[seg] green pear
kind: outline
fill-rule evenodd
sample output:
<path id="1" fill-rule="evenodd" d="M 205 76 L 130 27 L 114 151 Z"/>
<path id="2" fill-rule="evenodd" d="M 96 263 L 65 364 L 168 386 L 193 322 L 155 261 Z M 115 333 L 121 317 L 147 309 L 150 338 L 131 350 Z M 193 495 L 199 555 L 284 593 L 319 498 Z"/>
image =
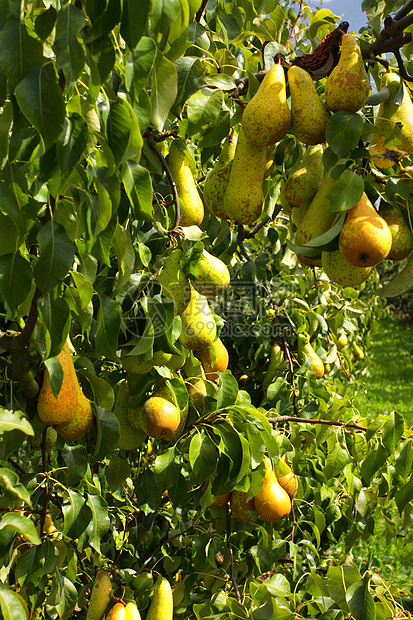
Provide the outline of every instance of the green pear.
<path id="1" fill-rule="evenodd" d="M 284 186 L 284 196 L 289 205 L 294 208 L 306 210 L 309 206 L 317 191 L 321 183 L 324 174 L 323 157 L 324 147 L 321 145 L 313 145 L 307 147 L 299 168 L 290 175 Z"/>
<path id="2" fill-rule="evenodd" d="M 262 188 L 267 158 L 267 146 L 258 147 L 249 142 L 246 138 L 242 127 L 239 135 L 235 154 L 228 183 L 224 197 L 224 208 L 228 218 L 240 224 L 253 225 L 261 215 L 264 205 L 264 196 Z"/>
<path id="3" fill-rule="evenodd" d="M 232 164 L 234 158 L 237 142 L 237 135 L 231 134 L 227 139 L 222 149 L 221 153 L 212 170 L 205 179 L 204 188 L 204 200 L 209 210 L 217 217 L 227 219 L 227 215 L 223 207 L 225 191 L 229 180 Z"/>
<path id="4" fill-rule="evenodd" d="M 266 374 L 265 374 L 262 385 L 262 389 L 265 391 L 269 386 L 272 382 L 276 375 L 277 370 L 284 360 L 284 355 L 283 350 L 279 344 L 273 344 L 271 347 L 269 362 Z"/>
<path id="5" fill-rule="evenodd" d="M 235 490 L 231 493 L 230 503 L 231 511 L 234 517 L 239 521 L 243 523 L 251 523 L 255 521 L 260 517 L 255 507 L 253 498 L 246 502 L 246 492 Z"/>
<path id="6" fill-rule="evenodd" d="M 153 357 L 149 359 L 145 359 L 143 355 L 128 355 L 126 351 L 122 351 L 121 356 L 121 363 L 124 369 L 127 372 L 132 374 L 141 375 L 145 374 L 151 370 L 155 365 Z"/>
<path id="7" fill-rule="evenodd" d="M 380 104 L 376 120 L 375 121 L 375 126 L 385 138 L 389 136 L 393 130 L 396 123 L 401 123 L 400 131 L 401 135 L 401 140 L 392 140 L 392 149 L 403 151 L 405 155 L 413 153 L 413 105 L 408 89 L 396 73 L 389 72 L 382 75 L 381 88 L 388 87 L 390 94 L 388 100 Z M 400 105 L 394 101 L 401 87 L 402 91 L 402 101 Z M 397 162 L 392 162 L 392 167 Z M 378 167 L 384 167 L 377 163 Z"/>
<path id="8" fill-rule="evenodd" d="M 181 314 L 188 304 L 190 299 L 190 291 L 188 278 L 184 274 L 180 267 L 180 261 L 183 255 L 182 249 L 177 248 L 172 250 L 165 264 L 156 278 L 157 282 L 162 285 L 162 291 L 165 295 L 173 300 L 175 307 L 175 315 Z"/>
<path id="9" fill-rule="evenodd" d="M 400 207 L 394 203 L 392 205 L 382 201 L 380 205 L 380 214 L 386 222 L 390 229 L 392 236 L 392 242 L 391 249 L 386 259 L 395 260 L 402 260 L 408 256 L 413 250 L 413 236 L 409 225 Z"/>
<path id="10" fill-rule="evenodd" d="M 256 93 L 246 106 L 243 113 L 242 120 L 242 127 L 248 142 L 260 148 L 274 144 L 281 140 L 289 130 L 291 122 L 291 115 L 287 101 L 285 75 L 284 70 L 281 64 L 274 64 L 267 72 Z"/>
<path id="11" fill-rule="evenodd" d="M 57 432 L 55 428 L 51 426 L 47 426 L 46 424 L 42 422 L 38 414 L 35 414 L 30 421 L 34 431 L 34 436 L 27 436 L 27 441 L 31 444 L 33 448 L 41 448 L 43 439 L 43 433 L 46 428 L 45 448 L 48 452 L 55 444 L 57 439 Z"/>
<path id="12" fill-rule="evenodd" d="M 296 138 L 305 144 L 310 145 L 315 145 L 324 143 L 326 139 L 325 134 L 326 127 L 330 117 L 330 112 L 319 97 L 315 88 L 314 83 L 309 73 L 300 67 L 292 65 L 288 71 L 288 81 L 290 89 L 291 101 L 291 131 Z"/>
<path id="13" fill-rule="evenodd" d="M 216 339 L 216 325 L 214 317 L 209 306 L 207 298 L 201 295 L 191 286 L 191 298 L 188 306 L 181 315 L 182 323 L 181 333 L 179 337 L 180 343 L 187 349 L 192 350 L 206 348 Z"/>
<path id="14" fill-rule="evenodd" d="M 207 386 L 205 380 L 202 378 L 196 378 L 189 381 L 187 385 L 187 389 L 189 398 L 189 405 L 196 409 L 197 411 L 202 412 L 204 407 L 205 398 L 207 395 Z"/>
<path id="15" fill-rule="evenodd" d="M 155 590 L 149 606 L 148 612 L 145 620 L 173 620 L 173 595 L 171 586 L 168 580 L 163 576 L 160 585 Z"/>
<path id="16" fill-rule="evenodd" d="M 332 112 L 343 110 L 354 113 L 361 109 L 365 105 L 369 92 L 369 81 L 364 66 L 364 62 L 358 42 L 352 34 L 343 34 L 341 42 L 341 50 L 339 62 L 328 77 L 326 82 L 325 93 L 326 102 Z"/>
<path id="17" fill-rule="evenodd" d="M 194 274 L 195 278 L 192 282 L 192 286 L 202 295 L 209 298 L 219 295 L 225 291 L 229 285 L 230 281 L 230 273 L 225 263 L 205 250 L 204 249 L 194 269 Z"/>
<path id="18" fill-rule="evenodd" d="M 381 217 L 372 204 L 364 192 L 358 203 L 347 212 L 346 219 L 339 236 L 339 250 L 347 261 L 356 266 L 361 267 L 367 267 L 376 265 L 388 256 L 392 245 L 392 234 L 385 220 Z"/>
<path id="19" fill-rule="evenodd" d="M 336 182 L 330 174 L 326 173 L 311 203 L 302 220 L 296 233 L 294 243 L 300 246 L 304 245 L 311 240 L 321 235 L 329 230 L 336 216 L 336 213 L 326 211 L 326 207 L 330 204 L 330 200 L 326 198 L 327 192 Z M 317 259 L 308 258 L 303 256 L 299 256 L 300 262 L 306 265 L 315 265 L 320 266 L 321 262 Z"/>
<path id="20" fill-rule="evenodd" d="M 133 450 L 139 447 L 144 441 L 147 435 L 141 428 L 136 428 L 132 426 L 128 419 L 128 402 L 130 397 L 130 393 L 128 383 L 126 379 L 124 379 L 119 382 L 113 413 L 117 416 L 120 427 L 120 434 L 117 447 L 123 450 Z"/>
<path id="21" fill-rule="evenodd" d="M 204 208 L 203 203 L 198 191 L 189 163 L 187 152 L 181 143 L 174 139 L 169 152 L 169 167 L 175 182 L 179 199 L 180 215 L 180 226 L 199 226 L 203 220 L 204 214 Z"/>
<path id="22" fill-rule="evenodd" d="M 323 251 L 321 256 L 322 266 L 323 270 L 331 281 L 342 286 L 351 287 L 357 286 L 367 280 L 373 270 L 373 266 L 367 267 L 358 267 L 348 262 L 344 257 L 339 250 L 328 252 Z"/>
<path id="23" fill-rule="evenodd" d="M 308 337 L 304 334 L 298 334 L 298 351 L 300 359 L 304 361 L 306 356 L 310 359 L 310 363 L 311 369 L 315 374 L 317 379 L 320 379 L 324 374 L 324 365 L 321 359 L 318 355 L 314 350 L 310 342 Z"/>
<path id="24" fill-rule="evenodd" d="M 89 604 L 86 615 L 86 620 L 99 620 L 103 615 L 113 596 L 112 589 L 112 583 L 110 579 L 108 570 L 101 570 L 98 571 L 94 580 L 91 592 Z"/>

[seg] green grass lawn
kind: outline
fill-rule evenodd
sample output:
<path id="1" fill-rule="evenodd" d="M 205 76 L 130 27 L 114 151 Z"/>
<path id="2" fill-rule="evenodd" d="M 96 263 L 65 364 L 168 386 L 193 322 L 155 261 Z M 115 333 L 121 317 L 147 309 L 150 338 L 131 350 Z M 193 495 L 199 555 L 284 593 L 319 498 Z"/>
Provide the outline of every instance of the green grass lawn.
<path id="1" fill-rule="evenodd" d="M 381 319 L 378 331 L 373 334 L 373 346 L 369 353 L 370 361 L 370 374 L 366 379 L 364 392 L 359 392 L 353 402 L 362 415 L 374 416 L 378 414 L 395 410 L 402 414 L 409 425 L 413 425 L 413 325 L 390 314 Z"/>

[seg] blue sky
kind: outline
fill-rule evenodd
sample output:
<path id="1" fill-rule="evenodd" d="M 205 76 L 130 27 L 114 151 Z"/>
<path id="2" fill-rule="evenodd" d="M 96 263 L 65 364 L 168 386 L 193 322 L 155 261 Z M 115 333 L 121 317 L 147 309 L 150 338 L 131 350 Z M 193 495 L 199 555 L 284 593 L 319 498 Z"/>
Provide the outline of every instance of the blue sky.
<path id="1" fill-rule="evenodd" d="M 342 21 L 348 21 L 350 25 L 349 31 L 354 31 L 358 34 L 359 29 L 367 23 L 366 14 L 361 9 L 362 0 L 323 0 L 322 4 L 316 0 L 310 0 L 309 4 L 313 8 L 320 8 L 329 9 L 337 16 L 343 15 Z"/>

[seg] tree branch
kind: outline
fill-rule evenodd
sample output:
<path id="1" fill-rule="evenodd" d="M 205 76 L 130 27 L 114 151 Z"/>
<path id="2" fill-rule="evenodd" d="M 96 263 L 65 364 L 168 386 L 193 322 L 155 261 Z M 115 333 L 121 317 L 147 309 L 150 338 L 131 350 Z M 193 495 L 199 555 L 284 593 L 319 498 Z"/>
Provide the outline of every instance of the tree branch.
<path id="1" fill-rule="evenodd" d="M 230 541 L 231 535 L 231 509 L 227 501 L 226 508 L 226 544 L 230 554 L 230 573 L 231 579 L 234 589 L 236 598 L 239 603 L 241 603 L 242 599 L 236 580 L 235 576 L 234 557 L 232 546 Z"/>
<path id="2" fill-rule="evenodd" d="M 275 424 L 289 422 L 293 422 L 309 424 L 318 424 L 330 426 L 334 426 L 344 428 L 350 428 L 355 430 L 359 432 L 366 432 L 369 428 L 358 424 L 349 422 L 340 422 L 332 420 L 320 419 L 303 418 L 292 416 L 280 416 L 273 418 L 267 418 L 270 423 Z"/>

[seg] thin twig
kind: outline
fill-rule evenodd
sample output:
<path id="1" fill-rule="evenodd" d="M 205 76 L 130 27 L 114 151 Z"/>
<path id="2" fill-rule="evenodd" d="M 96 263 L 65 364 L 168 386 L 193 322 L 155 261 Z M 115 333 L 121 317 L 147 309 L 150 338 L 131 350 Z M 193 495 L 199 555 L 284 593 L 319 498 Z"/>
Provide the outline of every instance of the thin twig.
<path id="1" fill-rule="evenodd" d="M 296 386 L 295 381 L 293 361 L 291 355 L 288 343 L 285 334 L 283 334 L 283 345 L 284 351 L 289 363 L 289 368 L 291 376 L 291 382 L 293 393 L 293 409 L 296 416 L 298 413 L 296 402 Z"/>
<path id="2" fill-rule="evenodd" d="M 168 165 L 166 161 L 156 144 L 155 139 L 152 133 L 148 130 L 144 133 L 144 137 L 147 139 L 148 145 L 154 153 L 160 162 L 168 178 L 169 183 L 171 187 L 171 191 L 173 196 L 173 201 L 175 205 L 175 220 L 173 228 L 175 230 L 179 226 L 180 218 L 180 212 L 179 199 L 176 184 L 172 174 Z"/>
<path id="3" fill-rule="evenodd" d="M 230 575 L 231 579 L 234 589 L 236 598 L 239 603 L 241 603 L 242 599 L 236 580 L 235 574 L 234 557 L 233 549 L 230 541 L 231 535 L 231 509 L 229 504 L 227 501 L 226 508 L 226 544 L 230 554 Z"/>
<path id="4" fill-rule="evenodd" d="M 292 27 L 288 38 L 284 46 L 285 46 L 286 49 L 293 35 L 294 31 L 295 28 L 298 22 L 302 12 L 303 8 L 303 0 L 300 0 L 300 4 L 297 16 L 295 21 Z"/>
<path id="5" fill-rule="evenodd" d="M 208 0 L 202 0 L 202 3 L 200 7 L 195 16 L 195 21 L 199 23 L 201 19 L 205 9 Z"/>

